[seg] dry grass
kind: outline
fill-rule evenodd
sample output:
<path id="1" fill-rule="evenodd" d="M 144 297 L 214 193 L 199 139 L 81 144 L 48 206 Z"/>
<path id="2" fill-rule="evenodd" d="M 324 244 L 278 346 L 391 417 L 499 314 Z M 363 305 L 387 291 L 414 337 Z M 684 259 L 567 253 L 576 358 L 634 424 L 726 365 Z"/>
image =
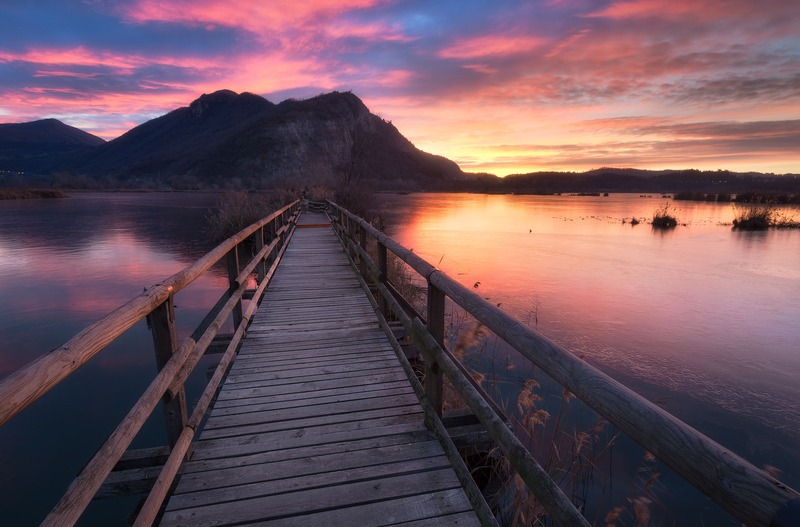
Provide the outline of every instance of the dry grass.
<path id="1" fill-rule="evenodd" d="M 771 227 L 778 228 L 800 228 L 800 222 L 794 217 L 790 217 L 779 212 L 775 204 L 766 202 L 762 202 L 748 206 L 740 207 L 734 206 L 734 211 L 733 230 L 765 230 Z"/>
<path id="2" fill-rule="evenodd" d="M 284 190 L 277 190 L 267 193 L 250 193 L 243 191 L 228 191 L 223 194 L 215 207 L 207 216 L 208 224 L 208 236 L 215 242 L 224 240 L 248 226 L 263 218 L 281 207 L 296 199 L 294 193 Z"/>

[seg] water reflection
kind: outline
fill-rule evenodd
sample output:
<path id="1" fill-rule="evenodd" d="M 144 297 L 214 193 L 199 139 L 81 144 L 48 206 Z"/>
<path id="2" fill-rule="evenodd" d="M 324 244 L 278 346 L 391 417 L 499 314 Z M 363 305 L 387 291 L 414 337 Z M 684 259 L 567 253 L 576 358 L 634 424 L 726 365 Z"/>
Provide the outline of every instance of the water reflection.
<path id="1" fill-rule="evenodd" d="M 88 194 L 61 200 L 0 203 L 0 306 L 0 378 L 73 337 L 78 332 L 149 287 L 192 262 L 212 245 L 204 238 L 203 226 L 206 212 L 216 199 L 214 195 Z M 43 519 L 84 464 L 130 408 L 155 374 L 154 351 L 146 324 L 142 321 L 39 401 L 0 429 L 0 492 L 3 496 L 0 514 L 8 525 L 34 525 Z M 217 269 L 175 295 L 179 339 L 190 334 L 226 286 L 225 273 Z M 135 503 L 116 504 L 100 503 L 91 506 L 81 525 L 121 525 Z M 158 446 L 166 441 L 159 411 L 154 414 L 136 440 L 133 447 Z M 197 395 L 206 379 L 203 364 L 187 384 L 190 397 Z"/>
<path id="2" fill-rule="evenodd" d="M 399 242 L 440 267 L 467 287 L 480 281 L 480 293 L 524 321 L 534 301 L 539 301 L 538 329 L 558 343 L 650 397 L 663 400 L 668 410 L 758 464 L 772 464 L 784 469 L 783 479 L 797 487 L 800 482 L 800 408 L 788 402 L 800 399 L 798 342 L 800 329 L 800 231 L 734 232 L 730 226 L 734 214 L 729 204 L 681 202 L 677 214 L 680 224 L 667 232 L 644 225 L 623 224 L 622 218 L 649 218 L 665 199 L 618 195 L 608 197 L 419 195 L 384 197 L 394 212 L 392 234 Z"/>

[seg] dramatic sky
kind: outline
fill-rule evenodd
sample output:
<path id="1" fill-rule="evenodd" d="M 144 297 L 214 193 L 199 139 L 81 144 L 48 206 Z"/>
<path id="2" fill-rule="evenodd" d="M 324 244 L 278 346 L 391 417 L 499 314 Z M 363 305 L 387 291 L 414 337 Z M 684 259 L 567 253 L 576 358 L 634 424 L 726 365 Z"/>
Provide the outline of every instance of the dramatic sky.
<path id="1" fill-rule="evenodd" d="M 583 170 L 605 166 L 750 170 L 800 173 L 800 5 L 797 0 L 221 0 L 0 0 L 0 122 L 19 122 L 54 117 L 109 140 L 147 120 L 189 103 L 200 95 L 224 88 L 257 93 L 277 103 L 288 97 L 304 98 L 333 90 L 353 90 L 373 112 L 394 123 L 418 148 L 454 159 L 466 171 L 487 171 L 500 175 L 541 170 Z"/>

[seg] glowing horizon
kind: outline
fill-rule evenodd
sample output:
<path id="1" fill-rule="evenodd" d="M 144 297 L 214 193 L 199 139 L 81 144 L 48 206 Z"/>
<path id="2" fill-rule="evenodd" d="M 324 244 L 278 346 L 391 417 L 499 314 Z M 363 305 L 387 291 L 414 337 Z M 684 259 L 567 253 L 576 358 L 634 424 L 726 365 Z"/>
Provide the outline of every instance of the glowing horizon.
<path id="1" fill-rule="evenodd" d="M 0 123 L 21 122 L 53 117 L 108 140 L 219 88 L 259 94 L 276 103 L 290 97 L 305 98 L 334 90 L 354 92 L 375 113 L 392 122 L 417 148 L 450 158 L 468 172 L 488 172 L 500 175 L 548 170 L 581 171 L 608 166 L 653 169 L 701 168 L 800 174 L 800 43 L 795 1 L 711 0 L 707 2 L 636 0 L 444 1 L 430 5 L 412 0 L 317 0 L 301 3 L 278 0 L 266 2 L 208 0 L 87 2 L 72 7 L 56 0 L 0 8 Z"/>

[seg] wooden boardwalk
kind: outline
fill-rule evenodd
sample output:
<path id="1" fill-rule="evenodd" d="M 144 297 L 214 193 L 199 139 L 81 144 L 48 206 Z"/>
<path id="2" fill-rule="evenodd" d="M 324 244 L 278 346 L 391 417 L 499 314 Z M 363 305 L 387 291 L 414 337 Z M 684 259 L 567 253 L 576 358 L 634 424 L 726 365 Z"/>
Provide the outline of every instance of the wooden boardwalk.
<path id="1" fill-rule="evenodd" d="M 219 395 L 189 462 L 182 467 L 180 480 L 162 518 L 161 526 L 274 525 L 288 526 L 481 525 L 439 443 L 425 427 L 423 411 L 332 229 L 318 225 L 329 221 L 324 215 L 304 214 L 248 332 L 240 352 Z"/>

